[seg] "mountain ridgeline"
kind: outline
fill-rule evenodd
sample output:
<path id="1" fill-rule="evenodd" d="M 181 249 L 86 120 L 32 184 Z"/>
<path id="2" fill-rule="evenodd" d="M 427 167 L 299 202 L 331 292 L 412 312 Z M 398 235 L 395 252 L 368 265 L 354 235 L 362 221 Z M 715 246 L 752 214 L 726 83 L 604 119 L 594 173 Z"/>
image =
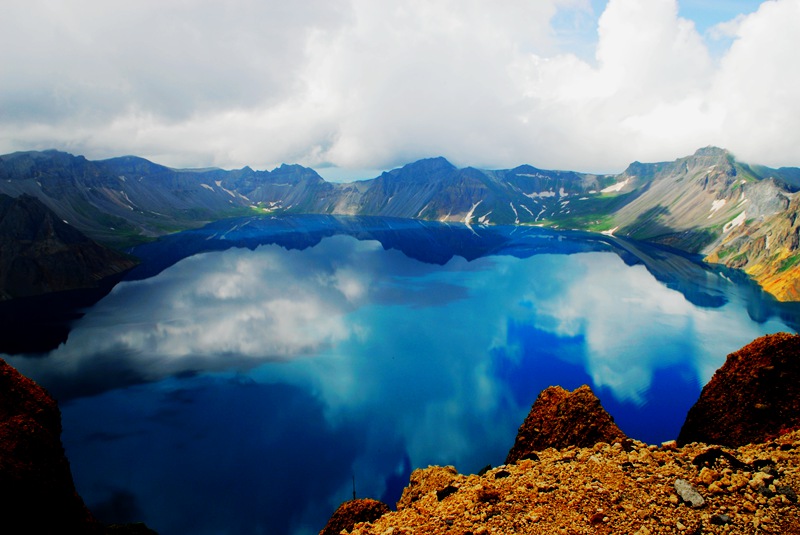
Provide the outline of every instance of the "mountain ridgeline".
<path id="1" fill-rule="evenodd" d="M 665 244 L 747 272 L 779 299 L 800 301 L 800 258 L 797 214 L 800 207 L 800 168 L 772 168 L 739 162 L 726 150 L 708 147 L 670 163 L 633 163 L 617 176 L 546 170 L 526 165 L 506 170 L 459 169 L 443 158 L 421 160 L 384 173 L 374 179 L 347 183 L 328 183 L 311 168 L 285 164 L 271 171 L 204 169 L 172 169 L 132 156 L 95 161 L 57 151 L 15 153 L 0 157 L 0 192 L 14 197 L 24 194 L 36 197 L 62 219 L 98 241 L 120 247 L 230 216 L 258 213 L 304 213 L 379 216 L 462 222 L 468 225 L 511 224 L 589 230 Z"/>

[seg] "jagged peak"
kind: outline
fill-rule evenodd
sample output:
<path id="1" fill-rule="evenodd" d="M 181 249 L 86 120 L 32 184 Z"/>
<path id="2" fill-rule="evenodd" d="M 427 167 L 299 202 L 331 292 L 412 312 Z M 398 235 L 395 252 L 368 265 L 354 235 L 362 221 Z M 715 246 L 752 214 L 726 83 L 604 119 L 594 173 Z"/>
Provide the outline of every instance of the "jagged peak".
<path id="1" fill-rule="evenodd" d="M 288 164 L 284 163 L 269 173 L 269 175 L 292 181 L 299 181 L 305 179 L 311 179 L 317 181 L 324 181 L 322 178 L 314 169 L 297 164 Z"/>
<path id="2" fill-rule="evenodd" d="M 423 168 L 434 170 L 440 170 L 444 169 L 449 170 L 455 170 L 456 166 L 451 163 L 443 156 L 434 157 L 421 159 L 403 166 L 402 169 Z"/>
<path id="3" fill-rule="evenodd" d="M 281 164 L 277 169 L 286 171 L 287 170 L 302 170 L 307 169 L 299 164 L 281 163 Z"/>
<path id="4" fill-rule="evenodd" d="M 693 156 L 698 157 L 707 157 L 711 156 L 716 157 L 726 157 L 731 156 L 731 153 L 726 149 L 714 146 L 708 146 L 700 148 L 696 151 Z"/>
<path id="5" fill-rule="evenodd" d="M 115 157 L 95 162 L 100 166 L 116 172 L 135 174 L 170 171 L 170 168 L 160 164 L 155 163 L 145 158 L 133 155 L 124 155 L 126 156 Z"/>

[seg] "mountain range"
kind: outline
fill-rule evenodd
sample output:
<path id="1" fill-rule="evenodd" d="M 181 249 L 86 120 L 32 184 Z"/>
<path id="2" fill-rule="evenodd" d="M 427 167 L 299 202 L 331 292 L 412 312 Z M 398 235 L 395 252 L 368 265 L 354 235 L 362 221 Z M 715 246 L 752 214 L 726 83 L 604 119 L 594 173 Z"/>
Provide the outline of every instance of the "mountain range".
<path id="1" fill-rule="evenodd" d="M 298 165 L 283 165 L 271 171 L 210 169 L 173 169 L 133 156 L 96 161 L 58 151 L 21 152 L 0 156 L 0 192 L 16 198 L 23 194 L 37 198 L 66 223 L 100 242 L 119 248 L 226 217 L 257 213 L 307 213 L 378 216 L 461 222 L 471 226 L 496 224 L 531 225 L 596 231 L 664 244 L 746 272 L 781 300 L 800 300 L 799 242 L 800 168 L 773 168 L 741 162 L 725 149 L 707 147 L 673 162 L 647 163 L 633 162 L 623 173 L 606 175 L 541 169 L 528 165 L 502 170 L 458 168 L 442 157 L 420 160 L 364 181 L 327 183 L 315 170 Z"/>

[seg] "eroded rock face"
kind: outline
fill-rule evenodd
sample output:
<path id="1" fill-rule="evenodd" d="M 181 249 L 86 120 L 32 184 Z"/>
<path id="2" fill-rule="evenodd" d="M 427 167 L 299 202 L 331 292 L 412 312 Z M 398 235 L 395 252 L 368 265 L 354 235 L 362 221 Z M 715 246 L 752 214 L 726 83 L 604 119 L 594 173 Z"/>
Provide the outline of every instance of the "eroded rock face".
<path id="1" fill-rule="evenodd" d="M 690 410 L 678 438 L 678 443 L 702 442 L 730 446 L 736 446 L 767 441 L 786 431 L 800 427 L 800 336 L 782 333 L 761 337 L 728 356 L 726 361 L 702 390 L 699 400 Z"/>
<path id="2" fill-rule="evenodd" d="M 584 385 L 571 392 L 557 386 L 551 386 L 540 393 L 519 430 L 515 442 L 506 459 L 506 465 L 530 457 L 536 452 L 552 447 L 558 449 L 574 446 L 579 447 L 589 447 L 599 442 L 611 443 L 621 441 L 627 438 L 604 408 L 589 386 Z"/>
<path id="3" fill-rule="evenodd" d="M 102 533 L 101 527 L 92 516 L 75 490 L 70 468 L 61 443 L 61 415 L 56 403 L 45 390 L 0 359 L 0 533 L 35 533 L 39 534 L 72 533 L 90 534 Z"/>
<path id="4" fill-rule="evenodd" d="M 382 502 L 371 499 L 356 499 L 350 501 L 344 502 L 334 513 L 323 530 L 320 531 L 320 535 L 338 535 L 343 530 L 350 532 L 356 524 L 362 522 L 371 522 L 376 520 L 389 511 L 388 506 Z"/>
<path id="5" fill-rule="evenodd" d="M 442 499 L 451 491 L 448 489 L 456 487 L 452 483 L 457 479 L 458 473 L 453 466 L 448 466 L 444 467 L 437 466 L 424 469 L 418 469 L 412 472 L 408 486 L 404 489 L 400 499 L 397 504 L 397 509 L 401 510 L 410 506 L 422 497 L 435 491 L 437 494 L 437 499 Z"/>

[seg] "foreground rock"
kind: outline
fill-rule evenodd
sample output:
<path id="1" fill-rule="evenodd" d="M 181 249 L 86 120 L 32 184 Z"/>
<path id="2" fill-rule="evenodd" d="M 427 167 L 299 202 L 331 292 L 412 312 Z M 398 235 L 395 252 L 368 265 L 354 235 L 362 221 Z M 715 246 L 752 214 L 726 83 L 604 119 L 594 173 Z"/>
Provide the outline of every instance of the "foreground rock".
<path id="1" fill-rule="evenodd" d="M 0 532 L 5 534 L 24 533 L 48 534 L 75 533 L 87 534 L 102 533 L 102 529 L 89 512 L 75 489 L 69 465 L 64 453 L 60 438 L 61 430 L 60 412 L 54 400 L 40 387 L 0 359 Z"/>
<path id="2" fill-rule="evenodd" d="M 539 452 L 540 461 L 527 460 L 490 470 L 482 475 L 460 475 L 453 468 L 432 467 L 415 471 L 411 477 L 415 490 L 405 492 L 396 512 L 390 512 L 369 523 L 357 524 L 350 534 L 480 534 L 501 533 L 530 534 L 735 534 L 773 533 L 778 534 L 800 533 L 800 509 L 797 504 L 797 493 L 800 489 L 800 432 L 796 431 L 780 437 L 774 442 L 724 450 L 695 443 L 679 448 L 673 443 L 658 447 L 631 440 L 624 445 L 601 443 L 586 448 L 570 447 L 560 450 L 550 448 Z M 683 493 L 687 485 L 703 498 L 702 502 L 687 491 L 687 502 L 683 501 L 675 487 L 677 480 Z"/>
<path id="3" fill-rule="evenodd" d="M 342 503 L 334 513 L 323 530 L 320 531 L 320 535 L 338 535 L 342 531 L 351 531 L 356 523 L 372 522 L 378 519 L 384 514 L 389 512 L 388 506 L 382 502 L 371 499 L 356 499 Z"/>
<path id="4" fill-rule="evenodd" d="M 614 422 L 613 418 L 607 413 L 589 386 L 584 385 L 571 392 L 557 386 L 551 386 L 540 393 L 519 430 L 515 442 L 506 459 L 507 464 L 532 456 L 536 452 L 552 447 L 558 449 L 571 446 L 588 447 L 600 442 L 612 443 L 626 439 L 625 435 Z"/>
<path id="5" fill-rule="evenodd" d="M 769 440 L 787 430 L 800 428 L 800 336 L 783 333 L 778 333 L 760 338 L 728 356 L 726 361 L 703 389 L 700 398 L 690 410 L 678 438 L 678 443 L 702 442 L 732 446 Z"/>

